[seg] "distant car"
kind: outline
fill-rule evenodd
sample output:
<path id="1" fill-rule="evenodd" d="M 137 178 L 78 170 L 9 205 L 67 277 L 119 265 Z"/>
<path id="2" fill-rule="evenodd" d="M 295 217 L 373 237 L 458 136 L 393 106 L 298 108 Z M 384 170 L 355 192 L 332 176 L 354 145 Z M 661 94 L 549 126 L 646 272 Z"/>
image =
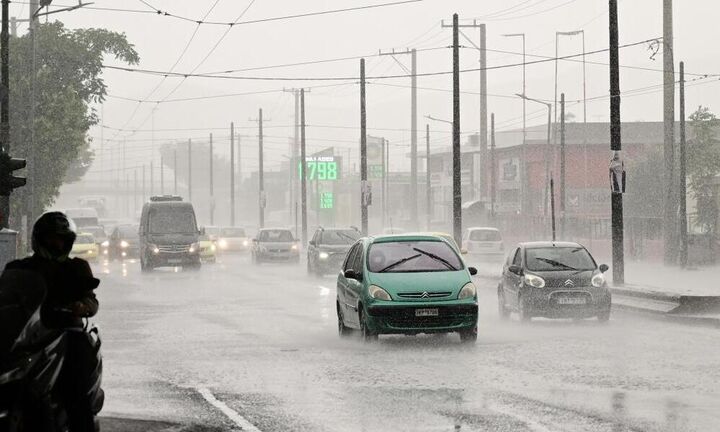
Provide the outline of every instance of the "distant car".
<path id="1" fill-rule="evenodd" d="M 217 250 L 216 241 L 212 239 L 210 235 L 202 229 L 201 233 L 198 238 L 198 242 L 200 254 L 200 259 L 205 262 L 209 262 L 212 263 L 216 262 L 216 254 Z"/>
<path id="2" fill-rule="evenodd" d="M 248 252 L 251 248 L 251 240 L 247 235 L 245 229 L 240 227 L 224 227 L 219 229 L 217 236 L 217 243 L 218 247 L 221 252 Z"/>
<path id="3" fill-rule="evenodd" d="M 84 259 L 91 262 L 94 262 L 98 260 L 99 248 L 94 237 L 91 233 L 79 233 L 77 236 L 70 253 L 70 257 L 76 257 Z"/>
<path id="4" fill-rule="evenodd" d="M 107 240 L 107 255 L 110 260 L 124 259 L 129 258 L 138 258 L 140 249 L 139 242 L 138 225 L 133 225 L 127 224 L 125 225 L 120 225 L 115 228 Z"/>
<path id="5" fill-rule="evenodd" d="M 153 196 L 143 205 L 139 229 L 140 243 L 140 263 L 142 271 L 148 272 L 158 267 L 179 267 L 196 270 L 201 268 L 200 248 L 198 243 L 200 231 L 197 225 L 195 212 L 192 203 L 183 200 L 181 196 L 167 195 Z"/>
<path id="6" fill-rule="evenodd" d="M 108 237 L 105 230 L 102 226 L 90 226 L 82 228 L 82 232 L 85 233 L 92 234 L 94 238 L 97 245 L 101 247 L 102 243 L 106 241 Z"/>
<path id="7" fill-rule="evenodd" d="M 603 273 L 608 270 L 607 264 L 598 266 L 589 252 L 581 244 L 568 242 L 530 242 L 520 244 L 509 254 L 503 268 L 502 279 L 498 287 L 498 305 L 501 318 L 507 318 L 512 311 L 517 312 L 521 320 L 528 321 L 535 317 L 560 318 L 588 318 L 595 317 L 602 322 L 609 321 L 611 310 L 611 295 Z"/>
<path id="8" fill-rule="evenodd" d="M 458 252 L 447 242 L 436 236 L 417 234 L 367 237 L 356 242 L 349 251 L 337 281 L 337 301 L 338 329 L 341 336 L 345 336 L 353 329 L 359 329 L 364 340 L 376 339 L 379 334 L 459 333 L 462 341 L 474 342 L 477 338 L 478 305 L 476 288 L 470 277 L 478 272 L 473 267 L 466 267 Z"/>
<path id="9" fill-rule="evenodd" d="M 308 245 L 307 256 L 307 271 L 318 276 L 329 273 L 337 273 L 341 268 L 348 250 L 361 236 L 360 232 L 354 228 L 321 228 L 316 230 Z"/>
<path id="10" fill-rule="evenodd" d="M 497 228 L 487 227 L 473 227 L 467 229 L 463 238 L 462 250 L 468 254 L 472 258 L 484 259 L 501 261 L 504 255 L 504 246 L 501 234 Z"/>
<path id="11" fill-rule="evenodd" d="M 266 228 L 258 231 L 257 236 L 252 240 L 252 244 L 251 256 L 252 262 L 258 264 L 264 262 L 299 262 L 299 244 L 289 229 L 277 228 Z"/>

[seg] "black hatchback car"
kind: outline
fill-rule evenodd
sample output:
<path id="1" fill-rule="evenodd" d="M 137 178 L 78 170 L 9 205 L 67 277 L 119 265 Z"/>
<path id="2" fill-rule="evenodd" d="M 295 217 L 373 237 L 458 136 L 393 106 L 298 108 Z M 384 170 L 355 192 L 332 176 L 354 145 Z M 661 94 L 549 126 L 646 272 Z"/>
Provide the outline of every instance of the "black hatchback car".
<path id="1" fill-rule="evenodd" d="M 346 255 L 351 246 L 362 236 L 356 228 L 324 228 L 320 227 L 316 231 L 313 236 L 308 245 L 307 254 L 307 270 L 309 274 L 313 274 L 320 276 L 329 273 L 339 273 Z"/>
<path id="2" fill-rule="evenodd" d="M 501 318 L 507 318 L 511 312 L 516 311 L 522 321 L 528 321 L 535 317 L 558 318 L 573 318 L 578 319 L 596 317 L 602 322 L 608 321 L 611 313 L 611 295 L 603 274 L 608 270 L 607 264 L 598 266 L 589 252 L 581 244 L 568 242 L 529 242 L 519 244 L 508 256 L 503 268 L 502 279 L 498 287 L 498 305 Z"/>

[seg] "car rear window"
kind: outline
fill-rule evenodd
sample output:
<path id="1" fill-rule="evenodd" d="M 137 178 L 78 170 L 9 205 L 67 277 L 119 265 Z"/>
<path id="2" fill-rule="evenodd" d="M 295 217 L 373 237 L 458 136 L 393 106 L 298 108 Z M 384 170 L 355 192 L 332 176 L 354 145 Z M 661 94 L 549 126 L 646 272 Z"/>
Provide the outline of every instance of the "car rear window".
<path id="1" fill-rule="evenodd" d="M 351 245 L 354 243 L 360 238 L 360 234 L 354 230 L 349 229 L 347 230 L 326 230 L 322 232 L 321 237 L 320 244 L 329 245 Z"/>
<path id="2" fill-rule="evenodd" d="M 470 241 L 500 241 L 502 240 L 499 232 L 495 230 L 472 230 L 470 233 Z"/>
<path id="3" fill-rule="evenodd" d="M 415 241 L 382 242 L 371 245 L 368 254 L 368 269 L 372 272 L 423 272 L 454 271 L 464 269 L 462 262 L 450 245 L 442 241 L 419 240 Z"/>
<path id="4" fill-rule="evenodd" d="M 220 235 L 226 237 L 246 237 L 245 229 L 241 228 L 223 228 Z"/>
<path id="5" fill-rule="evenodd" d="M 259 240 L 263 242 L 291 242 L 295 240 L 291 232 L 287 230 L 269 230 L 260 232 Z"/>
<path id="6" fill-rule="evenodd" d="M 544 248 L 528 248 L 525 253 L 526 266 L 528 270 L 535 271 L 556 271 L 579 270 L 594 270 L 596 267 L 596 263 L 586 249 L 579 247 L 548 247 Z"/>

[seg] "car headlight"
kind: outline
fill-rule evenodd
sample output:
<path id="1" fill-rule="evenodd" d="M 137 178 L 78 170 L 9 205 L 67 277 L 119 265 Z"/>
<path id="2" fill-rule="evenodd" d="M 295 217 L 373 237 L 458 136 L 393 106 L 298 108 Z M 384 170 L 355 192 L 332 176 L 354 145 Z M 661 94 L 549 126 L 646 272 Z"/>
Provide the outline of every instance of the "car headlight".
<path id="1" fill-rule="evenodd" d="M 298 246 L 297 244 L 293 244 L 291 247 L 292 250 L 298 250 Z"/>
<path id="2" fill-rule="evenodd" d="M 95 253 L 95 251 L 91 249 L 87 251 L 86 250 L 86 254 L 91 255 Z"/>
<path id="3" fill-rule="evenodd" d="M 531 274 L 527 274 L 524 276 L 524 280 L 525 284 L 529 285 L 535 288 L 543 288 L 545 285 L 545 280 L 542 278 L 536 275 Z"/>
<path id="4" fill-rule="evenodd" d="M 123 239 L 120 243 L 121 248 L 127 248 L 129 245 L 130 244 L 126 241 L 124 240 Z"/>
<path id="5" fill-rule="evenodd" d="M 214 252 L 215 250 L 216 252 L 216 248 L 215 244 L 211 244 L 210 249 L 210 250 Z"/>
<path id="6" fill-rule="evenodd" d="M 248 240 L 244 240 L 242 244 L 243 244 L 243 246 L 247 247 L 249 244 Z"/>
<path id="7" fill-rule="evenodd" d="M 601 287 L 605 285 L 606 281 L 605 276 L 601 273 L 597 273 L 592 277 L 591 282 L 592 286 L 595 287 Z"/>
<path id="8" fill-rule="evenodd" d="M 106 248 L 109 247 L 109 243 L 110 244 L 108 240 L 101 242 L 101 246 Z"/>
<path id="9" fill-rule="evenodd" d="M 383 289 L 375 285 L 371 285 L 368 290 L 369 292 L 370 297 L 374 298 L 375 299 L 387 301 L 392 301 L 392 299 L 390 295 Z"/>
<path id="10" fill-rule="evenodd" d="M 329 254 L 326 252 L 320 252 L 318 256 L 320 260 L 325 260 L 329 258 Z"/>
<path id="11" fill-rule="evenodd" d="M 198 243 L 194 243 L 189 246 L 189 252 L 191 253 L 195 253 L 198 249 L 199 251 L 199 247 Z"/>
<path id="12" fill-rule="evenodd" d="M 222 249 L 226 249 L 228 245 L 226 239 L 220 239 L 218 242 L 219 247 Z"/>
<path id="13" fill-rule="evenodd" d="M 473 298 L 476 296 L 477 292 L 475 285 L 471 282 L 469 282 L 463 286 L 458 295 L 458 300 L 469 298 Z"/>

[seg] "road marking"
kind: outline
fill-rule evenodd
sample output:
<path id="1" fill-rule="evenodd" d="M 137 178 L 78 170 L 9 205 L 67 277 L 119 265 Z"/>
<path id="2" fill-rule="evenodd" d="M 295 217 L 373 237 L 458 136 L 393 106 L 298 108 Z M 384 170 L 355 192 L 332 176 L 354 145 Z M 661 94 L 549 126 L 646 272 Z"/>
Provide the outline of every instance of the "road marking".
<path id="1" fill-rule="evenodd" d="M 197 391 L 202 395 L 205 400 L 221 412 L 244 431 L 253 432 L 261 432 L 260 430 L 248 421 L 237 412 L 229 407 L 224 402 L 220 401 L 206 388 L 198 388 Z"/>
<path id="2" fill-rule="evenodd" d="M 540 423 L 529 418 L 505 407 L 497 404 L 492 404 L 487 407 L 494 411 L 514 418 L 524 423 L 527 428 L 534 432 L 554 432 L 550 429 L 549 429 Z"/>
<path id="3" fill-rule="evenodd" d="M 318 287 L 320 290 L 320 295 L 323 296 L 328 296 L 330 293 L 330 288 L 326 287 L 322 285 L 318 285 Z"/>

